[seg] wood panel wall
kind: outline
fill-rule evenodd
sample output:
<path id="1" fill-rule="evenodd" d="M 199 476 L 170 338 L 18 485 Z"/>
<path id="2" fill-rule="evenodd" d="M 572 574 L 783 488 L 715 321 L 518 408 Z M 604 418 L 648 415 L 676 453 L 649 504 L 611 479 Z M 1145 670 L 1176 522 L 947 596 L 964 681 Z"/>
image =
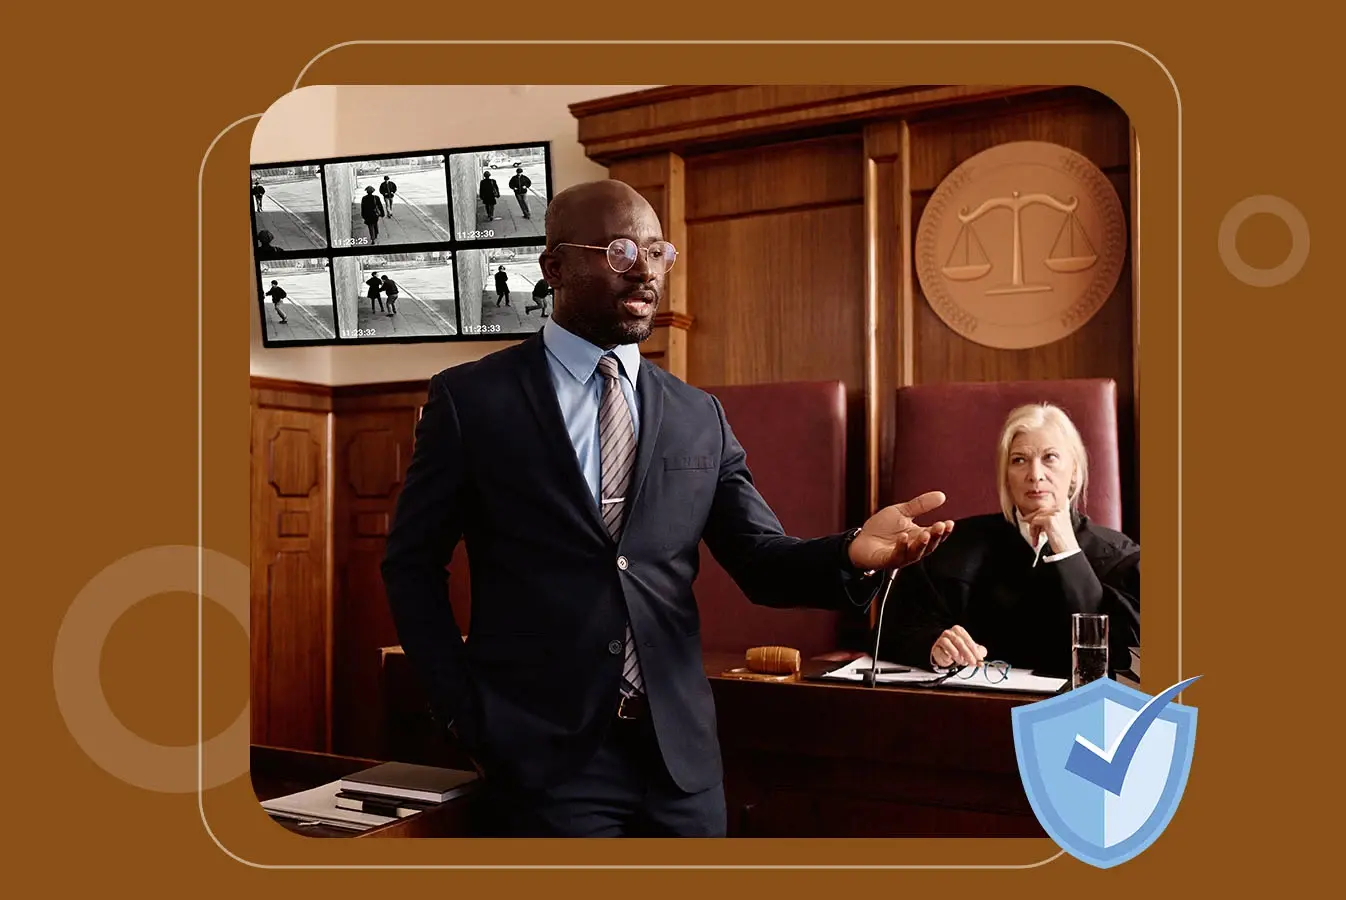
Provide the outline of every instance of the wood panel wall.
<path id="1" fill-rule="evenodd" d="M 865 445 L 864 308 L 861 304 L 865 283 L 863 172 L 853 164 L 862 147 L 860 137 L 846 134 L 687 158 L 686 208 L 688 312 L 693 324 L 689 335 L 685 381 L 702 386 L 841 379 L 847 386 L 850 460 L 847 469 L 863 471 Z M 866 504 L 861 481 L 848 484 L 848 519 L 862 514 Z"/>
<path id="2" fill-rule="evenodd" d="M 686 295 L 685 367 L 665 366 L 690 383 L 702 386 L 841 377 L 852 401 L 847 515 L 854 520 L 894 498 L 891 488 L 894 392 L 903 385 L 951 381 L 1040 380 L 1109 376 L 1118 383 L 1124 529 L 1139 539 L 1135 320 L 1140 306 L 1132 291 L 1130 252 L 1113 294 L 1090 322 L 1066 339 L 1031 350 L 1007 351 L 976 345 L 946 327 L 923 296 L 912 264 L 916 226 L 933 191 L 956 166 L 979 151 L 1009 140 L 1044 140 L 1068 146 L 1092 160 L 1112 181 L 1130 217 L 1134 138 L 1125 113 L 1105 96 L 1086 89 L 1024 86 L 678 86 L 572 105 L 585 151 L 618 178 L 638 174 L 640 191 L 657 207 L 667 233 L 686 233 L 687 246 L 681 259 Z M 656 173 L 671 154 L 683 164 L 682 209 L 666 201 Z"/>
<path id="3" fill-rule="evenodd" d="M 252 388 L 251 481 L 251 647 L 252 671 L 251 714 L 253 742 L 321 751 L 330 743 L 329 693 L 330 583 L 328 578 L 330 399 L 321 389 L 258 383 Z"/>
<path id="4" fill-rule="evenodd" d="M 429 383 L 415 382 L 334 388 L 253 378 L 253 517 L 252 566 L 253 742 L 378 758 L 384 749 L 385 736 L 379 649 L 399 643 L 379 573 L 388 531 L 414 445 L 414 434 Z M 460 544 L 450 564 L 449 595 L 464 633 L 469 625 L 467 552 Z"/>
<path id="5" fill-rule="evenodd" d="M 383 728 L 379 698 L 379 647 L 398 643 L 383 587 L 380 567 L 397 497 L 414 443 L 414 432 L 425 393 L 397 384 L 381 390 L 334 396 L 334 556 L 332 564 L 334 615 L 333 649 L 334 742 L 339 752 L 377 757 Z"/>

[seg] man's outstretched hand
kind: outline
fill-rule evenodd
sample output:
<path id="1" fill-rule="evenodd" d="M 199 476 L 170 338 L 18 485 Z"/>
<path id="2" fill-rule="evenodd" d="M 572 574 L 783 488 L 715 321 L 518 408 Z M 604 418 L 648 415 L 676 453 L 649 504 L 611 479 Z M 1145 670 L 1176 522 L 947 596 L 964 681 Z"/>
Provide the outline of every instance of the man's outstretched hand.
<path id="1" fill-rule="evenodd" d="M 883 508 L 868 519 L 848 549 L 852 564 L 862 570 L 897 569 L 917 562 L 936 549 L 953 530 L 954 521 L 939 521 L 927 526 L 918 525 L 913 519 L 941 507 L 947 498 L 941 491 L 931 491 L 910 500 Z"/>

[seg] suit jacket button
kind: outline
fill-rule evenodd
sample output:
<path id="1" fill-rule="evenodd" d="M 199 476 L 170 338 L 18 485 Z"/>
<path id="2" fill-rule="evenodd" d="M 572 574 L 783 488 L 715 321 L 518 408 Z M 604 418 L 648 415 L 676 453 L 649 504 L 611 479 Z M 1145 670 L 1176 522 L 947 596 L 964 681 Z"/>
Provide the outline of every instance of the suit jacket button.
<path id="1" fill-rule="evenodd" d="M 629 564 L 627 559 L 624 555 L 618 557 L 617 562 L 618 568 L 624 571 L 628 569 Z"/>
<path id="2" fill-rule="evenodd" d="M 623 643 L 618 640 L 612 640 L 607 646 L 609 653 L 613 655 L 617 655 L 621 653 L 623 649 Z"/>

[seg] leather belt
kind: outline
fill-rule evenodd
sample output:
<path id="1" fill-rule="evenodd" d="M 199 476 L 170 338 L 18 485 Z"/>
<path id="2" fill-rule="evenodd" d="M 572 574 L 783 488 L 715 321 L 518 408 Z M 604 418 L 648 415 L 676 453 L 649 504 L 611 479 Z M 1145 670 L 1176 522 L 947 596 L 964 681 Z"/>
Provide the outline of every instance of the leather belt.
<path id="1" fill-rule="evenodd" d="M 649 714 L 648 701 L 642 693 L 632 695 L 623 695 L 616 712 L 616 716 L 619 720 L 628 721 L 638 721 L 647 718 Z"/>

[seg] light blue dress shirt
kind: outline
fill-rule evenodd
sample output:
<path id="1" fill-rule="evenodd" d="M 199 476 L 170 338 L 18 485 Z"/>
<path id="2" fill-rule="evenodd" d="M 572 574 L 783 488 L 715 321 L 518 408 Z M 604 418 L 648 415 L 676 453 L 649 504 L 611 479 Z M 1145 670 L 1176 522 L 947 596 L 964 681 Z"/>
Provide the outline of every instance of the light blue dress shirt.
<path id="1" fill-rule="evenodd" d="M 570 440 L 581 470 L 597 505 L 601 505 L 601 465 L 598 418 L 604 379 L 597 371 L 598 361 L 606 353 L 603 349 L 568 331 L 550 317 L 543 327 L 543 337 L 551 379 Z M 619 381 L 632 417 L 635 436 L 639 441 L 640 415 L 636 386 L 641 358 L 637 344 L 622 344 L 609 351 L 619 362 Z"/>

